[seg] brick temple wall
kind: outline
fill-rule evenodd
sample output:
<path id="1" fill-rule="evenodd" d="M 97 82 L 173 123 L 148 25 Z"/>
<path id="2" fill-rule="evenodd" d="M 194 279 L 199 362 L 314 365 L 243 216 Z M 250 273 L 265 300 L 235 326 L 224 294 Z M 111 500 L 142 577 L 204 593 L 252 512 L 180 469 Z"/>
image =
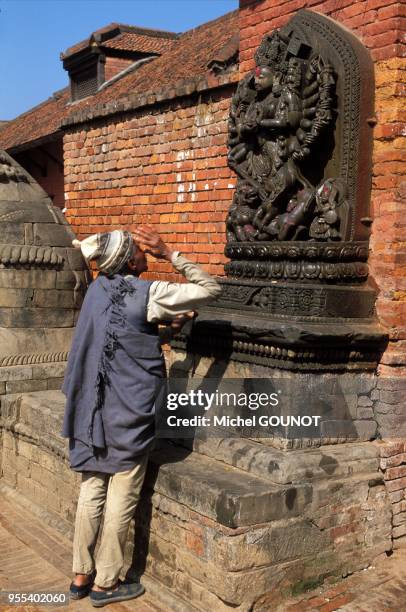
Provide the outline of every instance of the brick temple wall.
<path id="1" fill-rule="evenodd" d="M 167 242 L 178 247 L 186 254 L 193 253 L 196 261 L 204 265 L 209 272 L 216 275 L 223 275 L 224 255 L 224 219 L 232 198 L 235 178 L 226 161 L 227 124 L 230 98 L 235 85 L 231 84 L 217 92 L 188 97 L 108 119 L 71 128 L 64 136 L 65 186 L 67 218 L 80 236 L 117 227 L 133 228 L 140 223 L 149 223 L 160 231 Z M 151 261 L 150 270 L 154 278 L 173 278 L 169 264 Z"/>

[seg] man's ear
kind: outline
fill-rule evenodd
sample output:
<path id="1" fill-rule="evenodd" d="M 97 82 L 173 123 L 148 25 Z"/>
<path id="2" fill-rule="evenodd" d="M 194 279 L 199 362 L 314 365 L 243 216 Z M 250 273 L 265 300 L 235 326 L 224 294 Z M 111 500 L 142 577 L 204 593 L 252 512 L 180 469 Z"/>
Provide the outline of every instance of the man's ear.
<path id="1" fill-rule="evenodd" d="M 127 262 L 127 267 L 131 270 L 135 270 L 136 268 L 136 264 L 132 258 Z"/>

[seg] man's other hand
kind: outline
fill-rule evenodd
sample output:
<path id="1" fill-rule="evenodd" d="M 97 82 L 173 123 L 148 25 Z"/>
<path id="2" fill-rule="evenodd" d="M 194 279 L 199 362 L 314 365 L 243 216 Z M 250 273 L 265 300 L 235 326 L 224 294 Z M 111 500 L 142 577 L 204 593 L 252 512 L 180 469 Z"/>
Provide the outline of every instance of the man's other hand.
<path id="1" fill-rule="evenodd" d="M 156 231 L 152 226 L 146 224 L 144 225 L 140 225 L 133 233 L 134 240 L 142 247 L 145 252 L 159 259 L 164 259 L 170 262 L 173 252 L 164 242 Z"/>

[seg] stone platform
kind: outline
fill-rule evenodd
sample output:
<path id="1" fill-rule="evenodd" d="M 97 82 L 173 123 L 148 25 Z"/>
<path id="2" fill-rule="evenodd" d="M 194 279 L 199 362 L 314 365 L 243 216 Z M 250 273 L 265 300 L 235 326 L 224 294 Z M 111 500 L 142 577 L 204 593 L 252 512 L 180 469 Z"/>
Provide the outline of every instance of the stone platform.
<path id="1" fill-rule="evenodd" d="M 376 557 L 392 549 L 392 507 L 381 470 L 378 445 L 369 441 L 300 450 L 282 451 L 251 440 L 234 439 L 196 441 L 193 449 L 165 443 L 152 454 L 143 497 L 128 542 L 127 559 L 128 577 L 141 574 L 197 610 L 223 610 L 258 611 L 278 593 L 281 600 L 314 587 L 327 579 L 335 580 L 369 566 Z M 69 470 L 65 443 L 59 436 L 64 400 L 60 392 L 50 390 L 4 396 L 1 409 L 2 449 L 2 482 L 23 495 L 42 510 L 47 521 L 53 523 L 69 537 L 72 532 L 79 481 L 78 476 Z"/>

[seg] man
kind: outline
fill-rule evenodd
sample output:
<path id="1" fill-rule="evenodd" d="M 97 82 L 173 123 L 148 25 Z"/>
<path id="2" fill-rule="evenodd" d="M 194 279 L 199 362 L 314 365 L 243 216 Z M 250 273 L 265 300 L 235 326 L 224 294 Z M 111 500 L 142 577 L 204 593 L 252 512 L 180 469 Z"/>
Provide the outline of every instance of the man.
<path id="1" fill-rule="evenodd" d="M 145 591 L 141 583 L 123 584 L 118 579 L 123 566 L 124 548 L 130 522 L 137 505 L 146 470 L 148 454 L 154 444 L 154 421 L 155 407 L 159 401 L 165 371 L 158 330 L 158 322 L 171 323 L 173 332 L 179 330 L 190 313 L 217 297 L 221 290 L 217 282 L 199 267 L 168 247 L 150 226 L 140 226 L 134 234 L 118 230 L 73 242 L 88 261 L 94 261 L 100 275 L 91 283 L 84 300 L 71 348 L 63 388 L 67 399 L 62 435 L 69 438 L 71 468 L 83 474 L 77 509 L 73 550 L 73 571 L 76 575 L 70 590 L 72 599 L 79 599 L 90 593 L 91 603 L 96 607 L 137 597 Z M 186 277 L 188 283 L 152 282 L 139 279 L 139 275 L 147 269 L 146 253 L 171 262 L 175 269 Z M 104 509 L 104 524 L 96 560 L 93 555 Z"/>

